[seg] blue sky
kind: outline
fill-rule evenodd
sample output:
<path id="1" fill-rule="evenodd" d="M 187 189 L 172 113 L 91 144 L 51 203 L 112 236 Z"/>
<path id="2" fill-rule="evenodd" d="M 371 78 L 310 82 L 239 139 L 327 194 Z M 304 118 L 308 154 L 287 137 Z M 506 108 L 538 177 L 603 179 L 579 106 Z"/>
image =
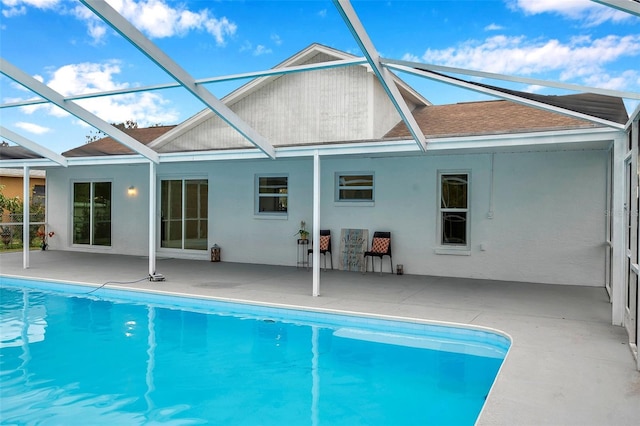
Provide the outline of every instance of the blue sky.
<path id="1" fill-rule="evenodd" d="M 386 1 L 352 1 L 354 8 L 376 48 L 383 57 L 408 60 L 627 91 L 640 92 L 640 18 L 586 0 Z M 314 42 L 362 56 L 359 48 L 331 1 L 233 1 L 107 0 L 110 4 L 197 79 L 271 68 Z M 78 2 L 69 0 L 1 0 L 0 53 L 3 58 L 63 94 L 68 95 L 171 82 L 170 78 Z M 180 89 L 158 91 L 78 101 L 84 107 L 108 122 L 135 120 L 142 126 L 157 124 L 178 124 L 201 110 L 203 106 Z M 51 105 L 0 109 L 0 124 L 58 153 L 83 144 L 92 128 Z M 404 79 L 435 104 L 490 99 L 480 94 L 401 74 Z M 0 75 L 0 104 L 29 99 L 35 95 Z M 206 85 L 219 98 L 246 81 Z M 510 84 L 512 88 L 546 94 L 570 93 L 540 87 Z M 638 102 L 628 101 L 630 113 Z"/>

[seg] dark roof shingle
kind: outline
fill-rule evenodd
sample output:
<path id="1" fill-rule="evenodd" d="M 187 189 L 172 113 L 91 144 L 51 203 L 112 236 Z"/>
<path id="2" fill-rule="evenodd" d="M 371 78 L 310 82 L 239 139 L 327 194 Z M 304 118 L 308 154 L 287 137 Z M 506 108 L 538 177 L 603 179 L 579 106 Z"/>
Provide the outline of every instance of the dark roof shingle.
<path id="1" fill-rule="evenodd" d="M 106 137 L 62 153 L 63 156 L 68 157 L 100 156 L 113 155 L 123 155 L 134 154 L 134 151 L 110 137 Z M 176 127 L 175 125 L 169 125 L 167 126 L 157 126 L 144 128 L 124 129 L 124 132 L 138 141 L 146 145 Z"/>
<path id="2" fill-rule="evenodd" d="M 426 137 L 461 136 L 518 133 L 542 131 L 602 127 L 602 125 L 585 120 L 504 100 L 485 101 L 421 107 L 414 110 L 413 115 Z M 559 96 L 552 96 L 561 103 L 568 103 L 585 113 L 599 108 L 603 109 L 601 116 L 608 117 L 618 117 L 615 122 L 621 122 L 623 114 L 626 118 L 626 109 L 620 99 L 607 96 L 586 94 L 588 95 L 579 95 Z M 386 134 L 384 138 L 394 138 L 411 137 L 404 122 L 400 122 Z M 599 99 L 605 103 L 598 104 Z"/>

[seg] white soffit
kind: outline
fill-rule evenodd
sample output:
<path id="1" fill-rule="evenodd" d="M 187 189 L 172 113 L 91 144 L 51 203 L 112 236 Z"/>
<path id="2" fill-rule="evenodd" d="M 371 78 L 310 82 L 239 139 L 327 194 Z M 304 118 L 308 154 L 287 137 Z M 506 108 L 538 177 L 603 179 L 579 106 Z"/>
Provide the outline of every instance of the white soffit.
<path id="1" fill-rule="evenodd" d="M 275 151 L 273 147 L 267 140 L 241 119 L 230 109 L 203 86 L 197 85 L 193 77 L 189 74 L 158 47 L 147 38 L 128 21 L 103 0 L 80 0 L 83 4 L 120 34 L 178 82 L 193 95 L 201 101 L 218 115 L 224 121 L 271 158 L 275 158 Z"/>
<path id="2" fill-rule="evenodd" d="M 112 138 L 156 163 L 160 162 L 157 153 L 127 134 L 71 101 L 65 101 L 63 96 L 39 81 L 27 74 L 4 59 L 0 57 L 0 71 L 8 77 L 13 80 L 48 100 L 54 104 L 112 137 Z"/>
<path id="3" fill-rule="evenodd" d="M 43 159 L 17 159 L 1 160 L 0 165 L 3 168 L 18 168 L 22 169 L 26 166 L 33 168 L 47 168 L 51 166 L 55 166 L 59 167 L 59 165 L 51 161 L 52 160 L 41 158 Z M 150 160 L 146 160 L 147 163 Z"/>
<path id="4" fill-rule="evenodd" d="M 0 136 L 9 140 L 25 148 L 50 160 L 62 166 L 67 167 L 67 159 L 61 155 L 54 152 L 45 147 L 34 142 L 0 125 Z"/>
<path id="5" fill-rule="evenodd" d="M 333 0 L 334 4 L 365 56 L 377 78 L 400 115 L 401 118 L 407 126 L 412 136 L 422 151 L 426 151 L 427 147 L 426 139 L 423 133 L 401 95 L 393 79 L 392 75 L 380 62 L 380 58 L 364 27 L 363 27 L 349 1 L 345 0 Z"/>

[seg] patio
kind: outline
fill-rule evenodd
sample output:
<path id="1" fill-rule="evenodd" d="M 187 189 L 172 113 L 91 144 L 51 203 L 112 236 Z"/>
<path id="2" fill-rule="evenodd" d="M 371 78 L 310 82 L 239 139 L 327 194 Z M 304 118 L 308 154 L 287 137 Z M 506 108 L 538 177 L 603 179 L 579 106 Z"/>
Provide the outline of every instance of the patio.
<path id="1" fill-rule="evenodd" d="M 513 345 L 477 424 L 526 425 L 633 425 L 640 414 L 640 373 L 636 369 L 623 328 L 611 325 L 611 307 L 605 290 L 601 288 L 405 275 L 360 274 L 333 270 L 321 272 L 320 297 L 311 297 L 312 273 L 302 268 L 158 258 L 157 269 L 167 278 L 165 282 L 141 281 L 135 284 L 108 284 L 108 286 L 220 298 L 319 309 L 468 324 L 494 328 L 510 334 Z M 101 285 L 108 281 L 129 282 L 147 277 L 148 258 L 58 251 L 31 251 L 29 269 L 22 269 L 22 253 L 7 253 L 0 255 L 1 274 L 29 278 L 43 278 Z"/>

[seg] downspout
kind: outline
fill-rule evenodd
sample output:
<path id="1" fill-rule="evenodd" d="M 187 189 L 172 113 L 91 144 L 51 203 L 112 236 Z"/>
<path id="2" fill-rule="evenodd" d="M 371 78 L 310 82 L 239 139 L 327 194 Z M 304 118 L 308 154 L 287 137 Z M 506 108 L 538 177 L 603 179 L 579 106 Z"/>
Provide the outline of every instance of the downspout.
<path id="1" fill-rule="evenodd" d="M 487 219 L 494 219 L 494 173 L 495 153 L 492 153 L 490 163 L 490 174 L 489 197 L 489 209 L 487 215 Z"/>

